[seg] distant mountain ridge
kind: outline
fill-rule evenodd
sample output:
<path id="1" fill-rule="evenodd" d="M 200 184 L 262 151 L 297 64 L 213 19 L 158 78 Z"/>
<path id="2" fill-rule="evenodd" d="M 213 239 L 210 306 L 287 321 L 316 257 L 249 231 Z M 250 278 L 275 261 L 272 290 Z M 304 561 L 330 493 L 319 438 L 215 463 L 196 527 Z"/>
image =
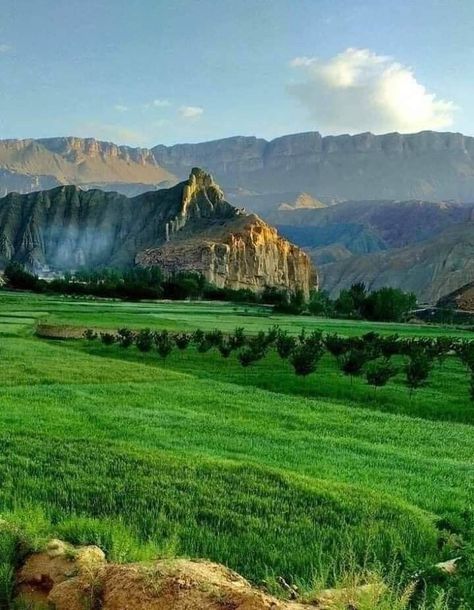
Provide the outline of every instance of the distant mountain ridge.
<path id="1" fill-rule="evenodd" d="M 294 193 L 294 198 L 303 192 L 326 203 L 330 201 L 396 199 L 400 200 L 419 199 L 434 201 L 452 200 L 461 202 L 474 201 L 474 138 L 457 133 L 427 131 L 414 134 L 393 134 L 375 135 L 368 133 L 354 135 L 324 136 L 316 132 L 287 135 L 268 141 L 260 138 L 239 136 L 195 144 L 158 145 L 151 149 L 121 146 L 88 138 L 63 137 L 34 140 L 0 140 L 0 192 L 13 191 L 28 192 L 37 186 L 72 183 L 87 188 L 92 184 L 108 190 L 112 188 L 130 194 L 138 189 L 152 190 L 160 186 L 170 186 L 186 178 L 193 167 L 198 166 L 210 171 L 227 192 L 236 192 L 236 200 L 253 210 L 264 214 L 289 200 L 288 194 Z M 140 185 L 134 189 L 129 185 Z"/>

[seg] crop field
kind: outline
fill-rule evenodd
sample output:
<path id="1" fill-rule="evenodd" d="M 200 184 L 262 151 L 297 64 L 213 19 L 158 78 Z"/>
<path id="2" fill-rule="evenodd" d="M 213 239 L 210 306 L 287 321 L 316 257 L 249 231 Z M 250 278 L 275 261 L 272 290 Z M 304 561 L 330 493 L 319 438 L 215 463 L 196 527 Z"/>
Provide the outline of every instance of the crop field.
<path id="1" fill-rule="evenodd" d="M 349 573 L 377 573 L 403 588 L 415 574 L 427 574 L 413 602 L 418 609 L 427 586 L 426 608 L 474 608 L 474 404 L 469 397 L 469 375 L 454 355 L 434 367 L 427 386 L 410 395 L 400 372 L 385 387 L 375 390 L 362 379 L 342 376 L 332 355 L 325 354 L 313 374 L 301 379 L 272 349 L 263 359 L 244 369 L 234 354 L 224 359 L 215 348 L 200 354 L 193 345 L 183 352 L 175 349 L 165 361 L 156 353 L 80 339 L 56 340 L 35 335 L 38 325 L 68 329 L 150 328 L 183 331 L 219 329 L 229 333 L 239 326 L 251 333 L 277 325 L 292 333 L 317 329 L 353 336 L 372 331 L 409 337 L 452 336 L 474 340 L 469 330 L 423 325 L 383 324 L 273 315 L 267 308 L 203 303 L 130 303 L 84 300 L 2 292 L 0 296 L 0 444 L 0 513 L 3 518 L 18 525 L 31 547 L 52 535 L 74 542 L 99 544 L 113 560 L 125 561 L 170 555 L 205 557 L 225 564 L 278 594 L 278 576 L 308 592 L 340 584 Z M 456 575 L 429 577 L 433 564 L 461 556 Z M 8 597 L 5 575 L 12 560 L 3 548 L 0 570 L 1 600 Z"/>

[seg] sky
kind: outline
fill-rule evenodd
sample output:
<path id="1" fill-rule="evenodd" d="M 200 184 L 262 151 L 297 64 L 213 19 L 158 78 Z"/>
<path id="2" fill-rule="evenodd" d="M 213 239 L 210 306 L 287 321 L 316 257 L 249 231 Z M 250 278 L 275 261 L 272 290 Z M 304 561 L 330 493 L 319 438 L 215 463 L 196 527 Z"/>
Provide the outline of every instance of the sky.
<path id="1" fill-rule="evenodd" d="M 474 134 L 474 0 L 0 0 L 0 138 L 33 138 L 76 135 L 136 146 L 202 141 L 238 135 L 253 135 L 269 139 L 290 133 L 316 130 L 324 135 L 370 131 L 377 133 L 397 131 L 406 133 L 430 129 Z"/>

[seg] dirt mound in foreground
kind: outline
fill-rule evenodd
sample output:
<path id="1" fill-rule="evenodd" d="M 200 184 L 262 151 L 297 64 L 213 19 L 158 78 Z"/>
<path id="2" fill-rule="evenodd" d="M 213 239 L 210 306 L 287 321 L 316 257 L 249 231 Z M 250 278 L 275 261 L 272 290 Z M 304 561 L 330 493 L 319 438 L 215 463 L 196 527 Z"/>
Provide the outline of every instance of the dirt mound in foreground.
<path id="1" fill-rule="evenodd" d="M 295 602 L 282 602 L 253 587 L 239 575 L 223 566 L 204 561 L 172 560 L 138 564 L 120 565 L 107 563 L 103 552 L 95 546 L 75 548 L 58 540 L 52 540 L 44 552 L 32 554 L 17 573 L 17 599 L 27 603 L 45 604 L 56 610 L 83 610 L 87 608 L 100 608 L 104 610 L 305 610 L 314 609 L 315 605 L 306 605 Z"/>

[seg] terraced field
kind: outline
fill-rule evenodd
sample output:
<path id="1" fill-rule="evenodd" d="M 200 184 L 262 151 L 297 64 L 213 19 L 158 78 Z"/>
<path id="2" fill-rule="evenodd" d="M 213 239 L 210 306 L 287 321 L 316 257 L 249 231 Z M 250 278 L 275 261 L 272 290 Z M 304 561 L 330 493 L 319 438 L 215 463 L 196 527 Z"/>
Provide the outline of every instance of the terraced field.
<path id="1" fill-rule="evenodd" d="M 0 352 L 2 360 L 0 394 L 0 510 L 3 517 L 18 524 L 30 544 L 38 544 L 50 534 L 76 542 L 97 542 L 117 561 L 171 554 L 208 558 L 233 567 L 253 582 L 277 591 L 278 576 L 298 585 L 302 592 L 339 584 L 347 574 L 377 572 L 402 585 L 437 562 L 461 555 L 457 575 L 429 580 L 427 608 L 474 608 L 474 516 L 474 407 L 469 398 L 467 374 L 453 356 L 431 374 L 430 384 L 410 398 L 400 375 L 376 393 L 359 378 L 352 382 L 340 374 L 331 356 L 325 356 L 314 374 L 303 380 L 295 377 L 288 363 L 274 354 L 244 370 L 234 355 L 225 360 L 214 350 L 202 355 L 192 348 L 180 353 L 176 349 L 164 363 L 156 354 L 75 339 L 56 341 L 35 336 L 36 324 L 71 328 L 141 328 L 180 330 L 219 328 L 229 332 L 239 325 L 251 332 L 276 324 L 297 333 L 303 327 L 355 335 L 372 330 L 387 334 L 472 337 L 469 331 L 427 326 L 372 324 L 271 315 L 268 310 L 215 304 L 151 303 L 132 304 L 51 298 L 22 294 L 0 294 Z M 3 553 L 0 575 L 8 571 L 8 554 Z M 443 601 L 434 602 L 439 591 L 449 593 Z M 7 599 L 7 578 L 0 578 Z M 414 594 L 415 608 L 423 602 Z"/>

